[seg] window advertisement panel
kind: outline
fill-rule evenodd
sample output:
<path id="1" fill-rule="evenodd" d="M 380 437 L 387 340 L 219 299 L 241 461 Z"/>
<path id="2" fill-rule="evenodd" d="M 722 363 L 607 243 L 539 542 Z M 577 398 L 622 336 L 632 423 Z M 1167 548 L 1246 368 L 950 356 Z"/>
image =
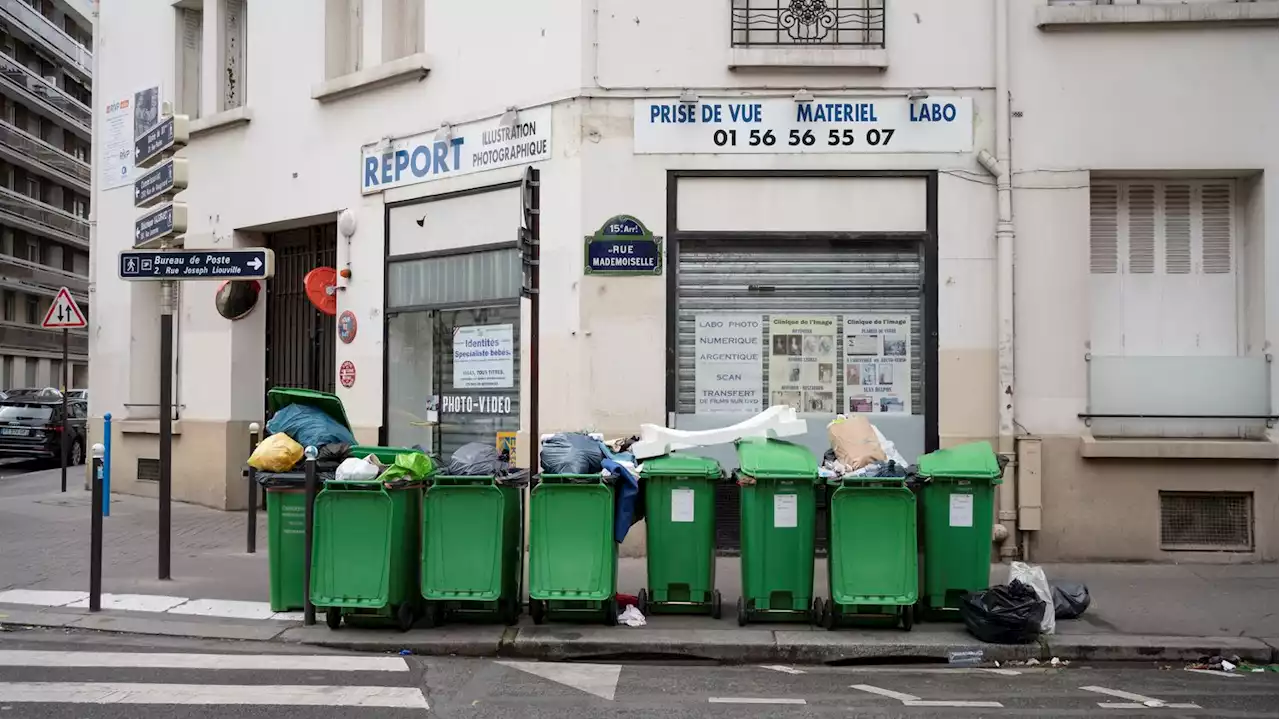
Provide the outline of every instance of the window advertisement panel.
<path id="1" fill-rule="evenodd" d="M 513 325 L 508 324 L 455 327 L 453 339 L 453 387 L 459 389 L 513 388 L 514 371 Z"/>
<path id="2" fill-rule="evenodd" d="M 776 315 L 770 317 L 769 391 L 771 405 L 789 405 L 801 412 L 832 414 L 836 412 L 836 377 L 837 361 L 836 346 L 838 326 L 838 316 L 800 316 Z"/>
<path id="3" fill-rule="evenodd" d="M 758 314 L 699 314 L 696 320 L 695 388 L 697 400 L 695 412 L 699 414 L 722 413 L 758 413 L 764 410 L 763 371 L 763 316 Z"/>
<path id="4" fill-rule="evenodd" d="M 846 409 L 849 413 L 911 413 L 911 317 L 905 314 L 844 314 L 845 385 Z"/>

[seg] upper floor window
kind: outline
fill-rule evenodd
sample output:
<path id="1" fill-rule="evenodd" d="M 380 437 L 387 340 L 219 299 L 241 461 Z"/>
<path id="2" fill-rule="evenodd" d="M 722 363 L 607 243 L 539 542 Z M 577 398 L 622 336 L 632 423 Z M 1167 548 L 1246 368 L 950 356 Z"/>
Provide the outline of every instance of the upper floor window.
<path id="1" fill-rule="evenodd" d="M 248 5 L 247 0 L 220 0 L 221 12 L 219 27 L 220 42 L 219 47 L 220 64 L 219 81 L 219 111 L 231 110 L 245 105 L 247 86 L 247 71 Z"/>
<path id="2" fill-rule="evenodd" d="M 363 0 L 326 0 L 325 15 L 325 78 L 330 79 L 357 72 L 362 69 L 363 35 Z"/>
<path id="3" fill-rule="evenodd" d="M 837 46 L 883 48 L 885 44 L 885 0 L 732 0 L 731 21 L 732 45 L 740 47 L 763 46 Z"/>
<path id="4" fill-rule="evenodd" d="M 203 4 L 198 0 L 186 0 L 175 7 L 175 33 L 177 44 L 175 55 L 176 61 L 176 111 L 193 119 L 200 117 L 203 34 Z"/>
<path id="5" fill-rule="evenodd" d="M 424 48 L 424 23 L 423 10 L 424 0 L 383 0 L 382 11 L 382 61 L 387 62 L 422 52 Z"/>

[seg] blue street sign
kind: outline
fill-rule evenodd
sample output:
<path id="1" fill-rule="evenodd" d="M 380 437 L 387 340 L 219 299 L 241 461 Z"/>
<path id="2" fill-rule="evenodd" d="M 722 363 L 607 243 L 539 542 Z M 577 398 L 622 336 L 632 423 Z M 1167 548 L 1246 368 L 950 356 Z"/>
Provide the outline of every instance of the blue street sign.
<path id="1" fill-rule="evenodd" d="M 123 250 L 119 256 L 119 277 L 124 280 L 239 280 L 266 279 L 274 275 L 274 253 L 269 248 L 234 250 Z"/>
<path id="2" fill-rule="evenodd" d="M 148 167 L 158 158 L 168 151 L 176 146 L 183 146 L 187 143 L 189 136 L 189 122 L 186 116 L 167 116 L 159 124 L 137 139 L 135 143 L 135 165 L 139 167 Z"/>
<path id="3" fill-rule="evenodd" d="M 585 238 L 584 273 L 592 275 L 662 275 L 662 239 L 653 235 L 637 218 L 627 215 L 619 215 L 608 219 L 596 233 Z"/>
<path id="4" fill-rule="evenodd" d="M 138 218 L 135 223 L 135 234 L 134 247 L 140 247 L 147 243 L 177 234 L 181 234 L 186 231 L 186 207 L 180 203 L 168 203 Z"/>
<path id="5" fill-rule="evenodd" d="M 180 158 L 172 158 L 138 178 L 134 183 L 135 207 L 146 207 L 169 194 L 185 189 L 186 183 L 185 160 Z M 182 172 L 178 172 L 177 166 L 183 164 Z M 179 173 L 182 177 L 178 178 Z"/>

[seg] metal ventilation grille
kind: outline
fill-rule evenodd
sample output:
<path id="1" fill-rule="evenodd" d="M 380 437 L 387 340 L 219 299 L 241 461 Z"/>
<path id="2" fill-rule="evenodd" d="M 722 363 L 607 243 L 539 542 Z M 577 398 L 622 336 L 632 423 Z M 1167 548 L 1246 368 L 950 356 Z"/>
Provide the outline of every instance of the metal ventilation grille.
<path id="1" fill-rule="evenodd" d="M 1160 492 L 1161 518 L 1161 549 L 1170 551 L 1253 551 L 1252 493 L 1226 492 Z"/>
<path id="2" fill-rule="evenodd" d="M 158 482 L 160 475 L 160 464 L 158 459 L 138 458 L 136 472 L 138 481 L 147 481 Z"/>

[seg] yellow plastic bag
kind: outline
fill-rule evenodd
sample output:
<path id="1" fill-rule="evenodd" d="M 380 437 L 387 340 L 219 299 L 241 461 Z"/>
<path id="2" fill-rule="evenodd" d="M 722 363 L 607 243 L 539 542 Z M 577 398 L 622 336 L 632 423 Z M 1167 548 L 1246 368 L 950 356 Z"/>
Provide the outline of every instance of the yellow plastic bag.
<path id="1" fill-rule="evenodd" d="M 249 465 L 255 469 L 271 472 L 283 472 L 291 470 L 303 457 L 304 451 L 302 446 L 286 434 L 282 433 L 277 433 L 266 438 L 256 447 L 248 461 Z"/>

